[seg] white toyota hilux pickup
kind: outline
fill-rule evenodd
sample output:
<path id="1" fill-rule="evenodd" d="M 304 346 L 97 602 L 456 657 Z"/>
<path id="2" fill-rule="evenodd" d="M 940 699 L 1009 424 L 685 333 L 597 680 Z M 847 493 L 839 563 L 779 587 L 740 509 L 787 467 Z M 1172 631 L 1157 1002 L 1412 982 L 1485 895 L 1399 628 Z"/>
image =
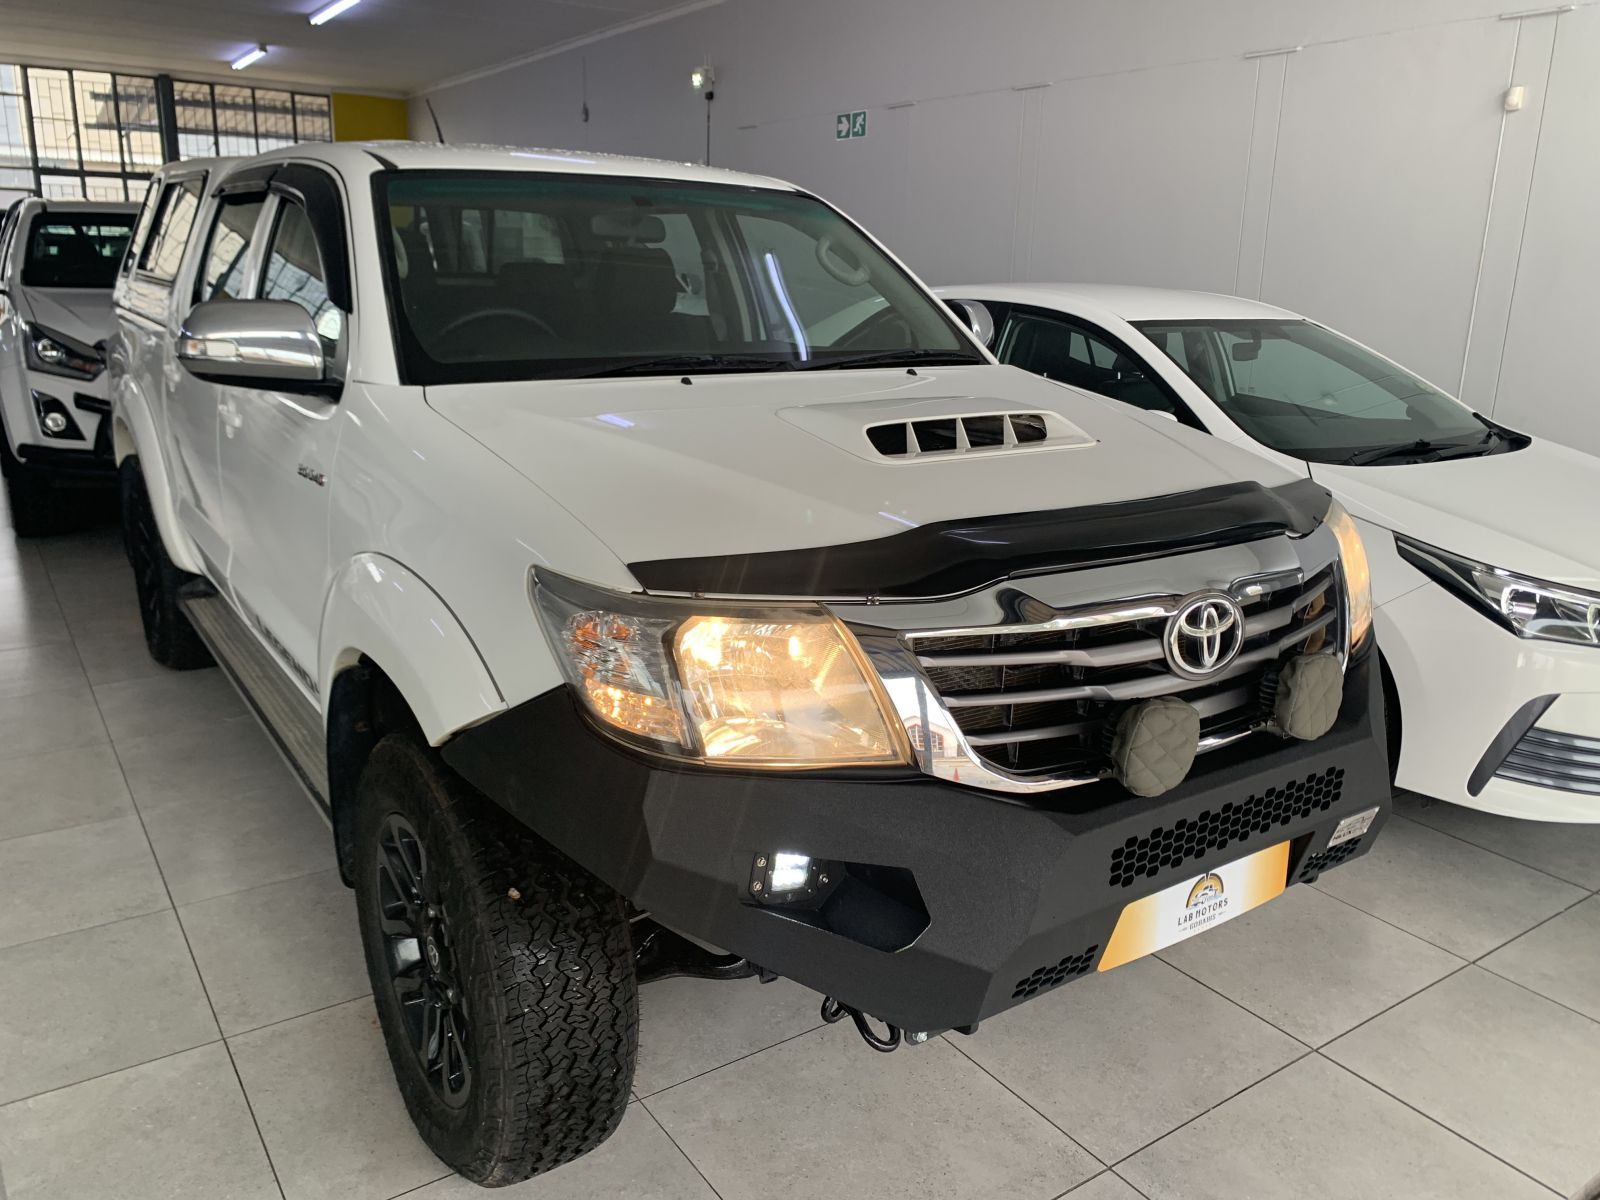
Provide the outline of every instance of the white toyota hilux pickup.
<path id="1" fill-rule="evenodd" d="M 130 553 L 151 654 L 174 668 L 218 663 L 233 679 L 331 821 L 339 866 L 354 889 L 378 1013 L 403 1098 L 423 1137 L 447 1164 L 482 1184 L 508 1183 L 581 1156 L 615 1129 L 631 1093 L 639 983 L 671 975 L 789 977 L 822 993 L 825 1020 L 850 1019 L 877 1050 L 925 1041 L 1212 927 L 1370 848 L 1390 805 L 1366 560 L 1352 522 L 1316 483 L 1177 425 L 998 364 L 914 277 L 841 213 L 791 184 L 695 166 L 574 153 L 390 144 L 293 147 L 251 160 L 178 162 L 158 172 L 116 290 L 113 431 Z"/>

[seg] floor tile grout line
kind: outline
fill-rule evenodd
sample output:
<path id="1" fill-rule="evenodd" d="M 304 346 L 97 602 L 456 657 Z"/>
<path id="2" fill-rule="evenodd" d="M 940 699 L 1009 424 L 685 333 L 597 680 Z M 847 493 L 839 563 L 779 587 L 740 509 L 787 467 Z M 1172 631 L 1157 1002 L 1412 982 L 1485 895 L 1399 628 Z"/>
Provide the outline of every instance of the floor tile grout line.
<path id="1" fill-rule="evenodd" d="M 827 1027 L 825 1023 L 819 1022 L 817 1025 L 783 1038 L 770 1044 L 748 1052 L 688 1077 L 645 1094 L 636 1093 L 636 1098 L 641 1101 L 659 1096 L 666 1092 L 695 1081 L 730 1066 Z"/>
<path id="2" fill-rule="evenodd" d="M 1110 1168 L 1107 1163 L 1091 1151 L 1059 1124 L 1042 1111 L 994 1073 L 956 1044 L 946 1033 L 940 1036 L 941 1041 L 991 1079 L 1004 1090 L 1056 1130 L 1074 1146 L 1081 1150 L 1102 1168 Z M 1089 1180 L 1082 1180 L 1073 1187 L 1081 1186 Z"/>
<path id="3" fill-rule="evenodd" d="M 1230 1004 L 1288 1037 L 1306 1049 L 1314 1049 L 1315 1045 L 1279 1025 L 1267 1017 L 1251 1009 L 1241 1001 L 1235 999 L 1165 958 L 1158 952 L 1154 952 L 1150 956 Z"/>
<path id="4" fill-rule="evenodd" d="M 232 1041 L 245 1038 L 263 1031 L 304 1018 L 323 1014 L 338 1008 L 371 998 L 373 993 L 369 991 L 360 994 L 288 1016 L 279 1018 L 249 1028 L 223 1034 L 224 1040 Z"/>
<path id="5" fill-rule="evenodd" d="M 1454 1137 L 1494 1159 L 1531 1182 L 1559 1197 L 1564 1195 L 1548 1184 L 1429 1113 L 1360 1073 L 1353 1068 L 1319 1051 L 1316 1056 L 1392 1099 Z"/>
<path id="6" fill-rule="evenodd" d="M 1469 961 L 1462 961 L 1447 973 L 1415 992 L 1385 1007 L 1363 1019 L 1348 1029 L 1313 1048 L 1319 1054 L 1336 1042 L 1348 1037 L 1402 1005 L 1421 996 L 1472 967 L 1473 963 Z"/>
<path id="7" fill-rule="evenodd" d="M 230 1045 L 222 1030 L 221 1023 L 188 934 L 173 899 L 170 887 L 148 831 L 141 808 L 126 775 L 125 767 L 113 744 L 113 754 L 150 854 L 167 897 L 168 903 L 199 985 L 236 1081 L 280 1197 L 286 1200 L 282 1182 Z M 91 686 L 90 692 L 97 716 L 109 736 L 98 695 Z M 86 671 L 75 640 L 71 642 L 81 670 Z M 47 564 L 45 571 L 58 605 L 53 577 Z"/>
<path id="8" fill-rule="evenodd" d="M 1449 830 L 1440 828 L 1400 812 L 1392 812 L 1392 818 L 1402 820 L 1440 834 L 1484 852 L 1489 853 L 1532 871 L 1565 884 L 1587 890 L 1587 885 L 1559 876 L 1546 869 L 1526 862 L 1504 852 L 1471 840 Z M 1467 807 L 1451 805 L 1449 801 L 1432 801 L 1428 806 Z M 1523 820 L 1520 818 L 1504 818 L 1513 821 Z M 1468 809 L 1468 811 L 1479 812 L 1487 810 Z M 1416 793 L 1407 793 L 1411 795 L 1420 795 Z"/>
<path id="9" fill-rule="evenodd" d="M 283 878 L 250 885 L 239 889 L 186 901 L 174 906 L 178 911 L 247 894 L 267 888 L 302 882 L 315 876 L 338 872 L 337 864 Z M 242 797 L 252 793 L 245 792 L 237 794 Z"/>
<path id="10" fill-rule="evenodd" d="M 721 1192 L 715 1187 L 702 1169 L 692 1159 L 653 1111 L 648 1106 L 642 1097 L 638 1103 L 656 1126 L 701 1179 L 717 1200 L 723 1200 Z"/>
<path id="11" fill-rule="evenodd" d="M 102 929 L 175 911 L 171 904 L 170 895 L 163 890 L 167 896 L 165 909 L 159 907 L 107 921 L 103 921 L 0 946 L 0 955 L 22 947 L 33 946 L 56 939 Z"/>
<path id="12" fill-rule="evenodd" d="M 1473 961 L 1470 957 L 1449 948 L 1417 932 L 1408 929 L 1392 920 L 1364 908 L 1345 898 L 1327 890 L 1316 883 L 1307 886 L 1312 886 L 1321 894 L 1424 943 L 1444 952 L 1465 963 Z"/>
<path id="13" fill-rule="evenodd" d="M 408 1188 L 387 1198 L 387 1200 L 403 1200 L 405 1196 L 410 1196 L 443 1181 L 456 1177 L 455 1173 L 451 1172 Z M 5 1200 L 1 1196 L 0 1200 Z"/>
<path id="14" fill-rule="evenodd" d="M 1600 1019 L 1593 1015 L 1574 1008 L 1558 999 L 1548 996 L 1534 988 L 1500 972 L 1482 963 L 1476 962 L 1471 964 L 1500 980 L 1516 987 L 1539 999 L 1563 1009 L 1594 1024 L 1600 1025 Z"/>
<path id="15" fill-rule="evenodd" d="M 41 836 L 81 829 L 115 820 L 127 819 L 135 814 L 129 811 L 107 817 L 99 817 L 81 821 L 74 821 L 57 827 L 17 834 L 0 834 L 0 844 L 19 840 L 23 838 Z M 56 752 L 44 752 L 50 754 Z"/>
<path id="16" fill-rule="evenodd" d="M 1109 1169 L 1120 1178 L 1122 1174 L 1116 1169 L 1139 1154 L 1197 1121 L 1205 1116 L 1300 1062 L 1317 1054 L 1316 1050 L 1308 1048 L 1301 1054 L 1217 1101 L 1174 1127 L 1108 1164 Z"/>
<path id="17" fill-rule="evenodd" d="M 30 1102 L 71 1088 L 105 1079 L 123 1072 L 137 1069 L 191 1052 L 220 1044 L 226 1038 L 220 1037 L 157 1055 L 150 1058 L 116 1067 L 81 1079 L 77 1079 L 22 1096 L 0 1102 L 0 1110 L 19 1104 Z"/>

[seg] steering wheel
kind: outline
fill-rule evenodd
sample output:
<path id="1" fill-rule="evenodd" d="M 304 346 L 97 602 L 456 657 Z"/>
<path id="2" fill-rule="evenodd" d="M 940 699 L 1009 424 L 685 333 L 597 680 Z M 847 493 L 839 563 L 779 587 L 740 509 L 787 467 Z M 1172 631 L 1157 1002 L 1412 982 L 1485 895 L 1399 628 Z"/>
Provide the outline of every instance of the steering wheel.
<path id="1" fill-rule="evenodd" d="M 490 308 L 470 312 L 457 317 L 437 332 L 436 337 L 441 340 L 451 336 L 472 323 L 492 319 L 512 319 L 533 325 L 549 337 L 559 337 L 556 331 L 543 319 L 520 309 L 506 308 Z"/>
<path id="2" fill-rule="evenodd" d="M 852 268 L 843 257 L 835 251 L 833 236 L 824 234 L 816 244 L 815 256 L 820 266 L 830 275 L 840 282 L 851 287 L 860 286 L 869 280 L 869 272 L 865 267 L 858 265 Z"/>

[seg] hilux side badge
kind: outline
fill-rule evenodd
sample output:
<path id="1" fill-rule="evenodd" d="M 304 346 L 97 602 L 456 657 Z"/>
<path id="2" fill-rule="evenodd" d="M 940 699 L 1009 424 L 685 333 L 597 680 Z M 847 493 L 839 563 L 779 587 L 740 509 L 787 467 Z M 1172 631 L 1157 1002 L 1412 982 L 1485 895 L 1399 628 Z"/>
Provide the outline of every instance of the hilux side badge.
<path id="1" fill-rule="evenodd" d="M 312 482 L 320 487 L 326 484 L 326 474 L 315 470 L 303 464 L 298 464 L 297 471 L 299 476 Z"/>

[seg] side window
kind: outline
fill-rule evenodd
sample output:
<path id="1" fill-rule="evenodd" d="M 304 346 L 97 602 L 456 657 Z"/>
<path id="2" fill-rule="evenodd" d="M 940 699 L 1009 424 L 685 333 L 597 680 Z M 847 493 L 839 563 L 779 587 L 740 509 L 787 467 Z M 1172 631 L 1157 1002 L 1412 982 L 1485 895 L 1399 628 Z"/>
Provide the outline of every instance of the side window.
<path id="1" fill-rule="evenodd" d="M 286 200 L 281 202 L 266 259 L 259 295 L 263 299 L 289 300 L 300 305 L 310 315 L 330 357 L 337 352 L 344 333 L 344 314 L 329 300 L 325 268 L 310 220 L 301 205 Z"/>
<path id="2" fill-rule="evenodd" d="M 240 299 L 243 295 L 246 282 L 247 260 L 257 222 L 265 203 L 265 194 L 225 198 L 219 207 L 212 225 L 205 254 L 196 284 L 195 301 L 200 302 L 217 299 Z"/>
<path id="3" fill-rule="evenodd" d="M 997 356 L 1001 362 L 1017 366 L 1053 380 L 1100 394 L 1145 410 L 1168 414 L 1193 425 L 1198 422 L 1144 362 L 1120 344 L 1097 331 L 1064 319 L 1015 309 L 1001 332 Z"/>
<path id="4" fill-rule="evenodd" d="M 196 178 L 169 184 L 162 197 L 152 232 L 141 252 L 139 263 L 140 269 L 161 280 L 169 282 L 176 277 L 198 211 L 202 192 L 202 182 Z"/>
<path id="5" fill-rule="evenodd" d="M 130 273 L 138 260 L 141 249 L 149 235 L 159 191 L 155 182 L 151 181 L 146 187 L 132 237 L 129 241 L 121 268 L 120 273 L 126 275 Z"/>

